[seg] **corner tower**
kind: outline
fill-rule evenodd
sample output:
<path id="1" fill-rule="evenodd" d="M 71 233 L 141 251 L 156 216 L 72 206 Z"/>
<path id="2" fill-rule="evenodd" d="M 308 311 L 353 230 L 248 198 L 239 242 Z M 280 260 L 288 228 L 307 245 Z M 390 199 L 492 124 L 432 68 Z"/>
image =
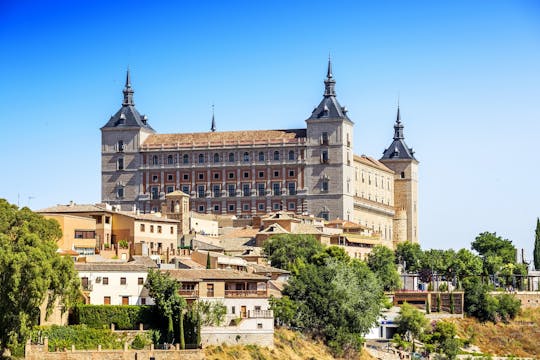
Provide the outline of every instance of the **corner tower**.
<path id="1" fill-rule="evenodd" d="M 353 122 L 347 117 L 347 109 L 341 106 L 336 98 L 335 87 L 336 82 L 333 77 L 331 60 L 329 58 L 326 78 L 324 82 L 325 90 L 322 101 L 313 111 L 310 117 L 306 120 L 307 126 L 306 171 L 305 175 L 307 191 L 307 212 L 328 219 L 337 218 L 352 220 L 353 216 L 354 204 L 353 198 L 354 190 L 353 143 Z"/>
<path id="2" fill-rule="evenodd" d="M 393 141 L 389 147 L 385 150 L 380 161 L 389 168 L 395 172 L 394 179 L 394 203 L 396 210 L 396 217 L 394 220 L 394 234 L 393 238 L 395 243 L 407 240 L 418 244 L 418 215 L 417 211 L 418 193 L 418 162 L 414 155 L 414 151 L 406 145 L 403 131 L 404 127 L 401 121 L 399 104 L 398 106 L 396 121 L 394 127 L 394 134 Z M 406 233 L 402 224 L 406 217 Z"/>
<path id="3" fill-rule="evenodd" d="M 141 162 L 140 148 L 147 136 L 155 132 L 149 124 L 145 115 L 140 115 L 136 109 L 133 99 L 134 91 L 131 86 L 130 73 L 128 69 L 126 76 L 125 86 L 123 90 L 123 99 L 122 106 L 101 129 L 102 138 L 101 143 L 101 153 L 102 163 L 101 167 L 102 183 L 102 201 L 115 205 L 119 205 L 122 210 L 132 210 L 139 207 L 139 197 L 142 192 L 142 177 L 140 172 Z"/>

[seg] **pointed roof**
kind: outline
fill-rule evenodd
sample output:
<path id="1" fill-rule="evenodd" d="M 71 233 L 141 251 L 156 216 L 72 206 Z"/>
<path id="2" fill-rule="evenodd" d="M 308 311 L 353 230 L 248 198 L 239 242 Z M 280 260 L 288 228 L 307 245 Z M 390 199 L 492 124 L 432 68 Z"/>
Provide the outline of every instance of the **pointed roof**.
<path id="1" fill-rule="evenodd" d="M 379 160 L 393 160 L 397 159 L 412 160 L 416 160 L 413 149 L 408 147 L 405 142 L 404 137 L 403 131 L 404 127 L 401 121 L 400 113 L 400 109 L 399 104 L 397 110 L 396 122 L 394 126 L 394 134 L 393 141 L 389 148 L 385 149 L 382 158 Z"/>
<path id="2" fill-rule="evenodd" d="M 130 72 L 128 68 L 126 75 L 126 79 L 125 86 L 123 90 L 123 97 L 122 107 L 112 116 L 102 129 L 105 128 L 134 127 L 144 128 L 154 132 L 154 129 L 148 124 L 146 115 L 142 115 L 136 110 L 133 98 L 134 91 L 131 84 Z"/>
<path id="3" fill-rule="evenodd" d="M 336 98 L 335 87 L 336 82 L 333 76 L 331 60 L 329 56 L 328 62 L 326 78 L 324 81 L 325 87 L 325 91 L 321 102 L 313 111 L 311 115 L 306 121 L 315 120 L 337 119 L 351 121 L 347 115 L 347 109 L 341 106 Z"/>

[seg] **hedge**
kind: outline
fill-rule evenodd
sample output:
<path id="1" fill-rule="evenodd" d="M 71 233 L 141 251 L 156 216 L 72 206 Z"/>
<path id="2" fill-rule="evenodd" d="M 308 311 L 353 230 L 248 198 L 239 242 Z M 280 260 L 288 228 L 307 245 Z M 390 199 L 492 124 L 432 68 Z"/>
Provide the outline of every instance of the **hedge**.
<path id="1" fill-rule="evenodd" d="M 90 328 L 85 325 L 63 326 L 52 325 L 51 327 L 38 327 L 33 330 L 32 335 L 32 339 L 36 342 L 39 338 L 48 337 L 49 351 L 66 349 L 70 349 L 73 344 L 76 349 L 85 350 L 96 350 L 100 344 L 103 349 L 122 349 L 124 342 L 128 340 L 125 334 L 115 334 L 109 329 L 98 329 Z"/>
<path id="2" fill-rule="evenodd" d="M 84 324 L 91 328 L 101 329 L 104 328 L 109 328 L 113 322 L 117 330 L 131 330 L 138 329 L 141 322 L 145 328 L 158 329 L 161 327 L 160 321 L 161 317 L 158 312 L 155 306 L 123 305 L 80 305 L 73 308 L 70 318 L 70 325 Z"/>

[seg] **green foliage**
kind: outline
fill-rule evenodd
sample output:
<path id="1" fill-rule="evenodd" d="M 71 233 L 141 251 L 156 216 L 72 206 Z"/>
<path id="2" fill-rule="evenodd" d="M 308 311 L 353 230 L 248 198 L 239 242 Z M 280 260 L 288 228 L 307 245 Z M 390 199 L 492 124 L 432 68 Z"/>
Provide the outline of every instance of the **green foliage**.
<path id="1" fill-rule="evenodd" d="M 369 254 L 368 257 L 367 263 L 369 267 L 375 274 L 382 283 L 384 291 L 390 291 L 398 289 L 400 286 L 400 280 L 395 261 L 394 252 L 385 246 L 376 245 Z"/>
<path id="2" fill-rule="evenodd" d="M 211 269 L 211 261 L 210 252 L 207 253 L 206 265 L 206 269 Z"/>
<path id="3" fill-rule="evenodd" d="M 122 349 L 126 339 L 126 335 L 118 335 L 114 333 L 109 329 L 96 329 L 85 326 L 87 325 L 59 326 L 54 325 L 50 327 L 37 327 L 32 332 L 32 338 L 35 342 L 40 337 L 48 337 L 49 347 L 49 351 L 60 350 L 65 348 L 70 350 L 72 345 L 77 349 L 86 350 L 97 349 L 99 344 L 104 349 Z"/>
<path id="4" fill-rule="evenodd" d="M 399 333 L 395 333 L 392 339 L 392 343 L 399 349 L 407 350 L 410 348 L 411 344 L 411 343 L 405 340 Z"/>
<path id="5" fill-rule="evenodd" d="M 411 273 L 418 271 L 421 267 L 421 262 L 423 257 L 423 253 L 419 244 L 408 241 L 406 242 L 398 243 L 395 253 L 395 258 L 396 264 L 405 264 L 405 271 Z"/>
<path id="6" fill-rule="evenodd" d="M 225 316 L 227 311 L 226 306 L 220 301 L 210 301 L 200 300 L 191 304 L 191 310 L 197 312 L 200 317 L 200 322 L 202 326 L 218 326 L 222 325 L 225 320 Z"/>
<path id="7" fill-rule="evenodd" d="M 424 332 L 428 324 L 428 320 L 427 319 L 422 312 L 418 310 L 413 306 L 407 303 L 403 303 L 400 309 L 400 314 L 396 320 L 398 324 L 397 333 L 405 337 L 412 342 L 414 352 L 414 340 L 419 338 Z"/>
<path id="8" fill-rule="evenodd" d="M 451 265 L 451 270 L 450 272 L 454 274 L 458 280 L 458 281 L 462 281 L 465 277 L 470 276 L 478 276 L 482 274 L 482 259 L 467 249 L 461 249 L 456 252 L 455 256 L 452 260 Z"/>
<path id="9" fill-rule="evenodd" d="M 264 244 L 263 247 L 264 252 L 268 257 L 272 266 L 292 271 L 295 261 L 300 261 L 309 262 L 313 256 L 319 253 L 323 250 L 323 245 L 312 236 L 308 235 L 279 235 L 270 237 Z"/>
<path id="10" fill-rule="evenodd" d="M 505 264 L 515 264 L 516 256 L 516 248 L 513 246 L 511 241 L 496 235 L 496 233 L 484 232 L 477 236 L 475 240 L 471 244 L 472 249 L 478 252 L 480 256 L 484 259 L 484 270 L 486 274 L 495 274 L 500 271 L 501 267 Z"/>
<path id="11" fill-rule="evenodd" d="M 281 324 L 291 324 L 295 317 L 298 310 L 297 302 L 292 301 L 289 297 L 285 295 L 284 297 L 278 298 L 271 296 L 269 300 L 270 305 L 270 309 L 273 310 L 274 316 L 276 323 Z"/>
<path id="12" fill-rule="evenodd" d="M 137 349 L 138 350 L 146 348 L 148 346 L 153 343 L 151 335 L 150 335 L 146 333 L 140 333 L 136 335 L 131 344 L 131 348 L 133 349 Z"/>
<path id="13" fill-rule="evenodd" d="M 56 241 L 62 236 L 59 224 L 54 220 L 48 220 L 26 208 L 19 209 L 5 200 L 0 198 L 0 337 L 0 352 L 6 348 L 14 349 L 24 342 L 30 335 L 32 327 L 38 324 L 40 313 L 39 307 L 46 301 L 48 316 L 58 299 L 67 309 L 78 297 L 79 281 L 70 258 L 59 256 L 56 252 L 57 248 Z"/>
<path id="14" fill-rule="evenodd" d="M 463 346 L 462 341 L 456 338 L 457 332 L 455 324 L 443 321 L 438 321 L 433 327 L 431 332 L 425 335 L 422 339 L 431 352 L 436 352 L 445 356 L 450 359 L 455 359 L 459 352 L 461 346 Z"/>
<path id="15" fill-rule="evenodd" d="M 515 317 L 519 312 L 521 304 L 515 297 L 509 294 L 504 294 L 493 296 L 489 294 L 490 289 L 489 285 L 482 283 L 479 278 L 468 278 L 463 282 L 465 293 L 465 309 L 468 314 L 477 318 L 481 321 L 488 321 L 497 322 L 501 320 L 505 322 Z"/>
<path id="16" fill-rule="evenodd" d="M 123 239 L 118 242 L 119 247 L 123 249 L 127 249 L 129 246 L 129 242 L 127 240 Z"/>
<path id="17" fill-rule="evenodd" d="M 537 218 L 537 222 L 535 232 L 535 239 L 533 255 L 534 261 L 534 266 L 537 271 L 540 271 L 540 218 Z"/>
<path id="18" fill-rule="evenodd" d="M 179 327 L 180 328 L 180 323 L 183 312 L 187 305 L 186 300 L 179 295 L 179 289 L 180 285 L 176 280 L 171 278 L 167 273 L 163 273 L 154 270 L 150 270 L 147 279 L 147 287 L 149 291 L 149 295 L 153 298 L 159 313 L 167 322 L 166 341 L 170 343 L 174 343 L 174 323 L 176 318 Z M 183 333 L 179 328 L 179 337 Z M 184 340 L 180 339 L 180 343 Z"/>
<path id="19" fill-rule="evenodd" d="M 92 328 L 109 328 L 111 323 L 114 323 L 116 329 L 123 330 L 138 329 L 141 322 L 147 328 L 157 328 L 160 326 L 159 321 L 159 314 L 155 306 L 121 305 L 79 305 L 74 307 L 70 319 L 71 324 L 84 324 Z"/>

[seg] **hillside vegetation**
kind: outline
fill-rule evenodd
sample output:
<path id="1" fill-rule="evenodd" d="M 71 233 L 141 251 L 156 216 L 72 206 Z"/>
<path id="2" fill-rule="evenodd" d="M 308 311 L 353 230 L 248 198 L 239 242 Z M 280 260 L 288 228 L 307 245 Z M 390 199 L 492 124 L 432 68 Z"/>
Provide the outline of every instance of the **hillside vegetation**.
<path id="1" fill-rule="evenodd" d="M 473 318 L 456 319 L 452 321 L 457 325 L 458 331 L 458 335 L 463 339 L 471 339 L 473 344 L 477 346 L 483 354 L 488 354 L 502 356 L 533 357 L 534 358 L 540 354 L 540 314 L 540 309 L 524 309 L 521 314 L 507 324 L 501 322 L 495 324 L 491 322 L 482 323 Z"/>
<path id="2" fill-rule="evenodd" d="M 204 349 L 206 359 L 213 360 L 248 360 L 252 359 L 263 360 L 316 360 L 328 360 L 335 359 L 331 354 L 329 349 L 323 343 L 315 341 L 305 336 L 300 333 L 284 329 L 276 329 L 274 336 L 275 345 L 273 349 L 252 345 L 240 346 L 242 345 L 232 346 L 211 346 Z M 372 360 L 373 358 L 366 351 L 362 351 L 361 355 L 355 358 L 355 360 Z"/>

